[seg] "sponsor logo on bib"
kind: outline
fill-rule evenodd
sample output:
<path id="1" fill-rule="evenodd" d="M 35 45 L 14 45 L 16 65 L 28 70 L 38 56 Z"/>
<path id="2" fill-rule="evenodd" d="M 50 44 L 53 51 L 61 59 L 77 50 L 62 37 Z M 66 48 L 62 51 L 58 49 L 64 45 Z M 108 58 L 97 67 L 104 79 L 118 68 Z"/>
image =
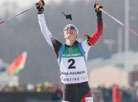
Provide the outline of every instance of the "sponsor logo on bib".
<path id="1" fill-rule="evenodd" d="M 70 49 L 68 49 L 69 53 L 71 53 L 73 51 Z"/>

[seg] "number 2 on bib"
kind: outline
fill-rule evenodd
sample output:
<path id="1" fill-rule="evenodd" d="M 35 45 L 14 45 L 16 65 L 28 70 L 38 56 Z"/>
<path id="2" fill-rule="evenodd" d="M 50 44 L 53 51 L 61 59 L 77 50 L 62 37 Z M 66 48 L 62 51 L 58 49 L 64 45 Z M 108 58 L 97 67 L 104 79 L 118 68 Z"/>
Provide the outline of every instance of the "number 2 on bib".
<path id="1" fill-rule="evenodd" d="M 69 69 L 75 69 L 77 67 L 74 66 L 75 62 L 75 60 L 73 59 L 69 59 L 68 61 L 70 64 L 68 68 Z"/>

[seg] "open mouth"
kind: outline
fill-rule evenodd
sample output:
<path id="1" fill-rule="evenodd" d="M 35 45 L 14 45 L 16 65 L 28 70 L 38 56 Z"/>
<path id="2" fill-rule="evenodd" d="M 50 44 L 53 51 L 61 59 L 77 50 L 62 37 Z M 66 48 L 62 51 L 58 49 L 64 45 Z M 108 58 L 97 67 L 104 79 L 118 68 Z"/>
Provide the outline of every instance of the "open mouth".
<path id="1" fill-rule="evenodd" d="M 73 34 L 73 32 L 68 32 L 68 34 Z"/>

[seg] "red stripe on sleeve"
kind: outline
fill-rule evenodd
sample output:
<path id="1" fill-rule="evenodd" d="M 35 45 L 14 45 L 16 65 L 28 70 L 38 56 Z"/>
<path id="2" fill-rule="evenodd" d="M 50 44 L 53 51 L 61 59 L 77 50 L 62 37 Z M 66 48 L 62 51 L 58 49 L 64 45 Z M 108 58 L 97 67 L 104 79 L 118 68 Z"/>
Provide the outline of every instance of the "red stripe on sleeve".
<path id="1" fill-rule="evenodd" d="M 92 35 L 88 41 L 88 43 L 92 45 L 93 46 L 97 43 L 100 37 L 102 36 L 103 32 L 103 22 L 102 21 L 98 21 L 97 23 L 97 27 L 95 33 L 93 34 Z"/>

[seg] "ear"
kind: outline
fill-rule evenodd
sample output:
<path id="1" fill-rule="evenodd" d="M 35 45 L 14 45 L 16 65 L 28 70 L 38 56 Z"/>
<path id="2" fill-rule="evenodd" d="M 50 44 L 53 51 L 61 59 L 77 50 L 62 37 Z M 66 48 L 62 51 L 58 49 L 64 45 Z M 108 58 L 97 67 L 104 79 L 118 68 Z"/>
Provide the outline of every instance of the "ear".
<path id="1" fill-rule="evenodd" d="M 76 40 L 78 37 L 78 33 L 76 36 Z"/>
<path id="2" fill-rule="evenodd" d="M 65 30 L 63 33 L 64 33 L 64 38 L 66 38 L 65 34 Z"/>
<path id="3" fill-rule="evenodd" d="M 76 40 L 78 37 L 77 31 L 76 30 Z"/>

